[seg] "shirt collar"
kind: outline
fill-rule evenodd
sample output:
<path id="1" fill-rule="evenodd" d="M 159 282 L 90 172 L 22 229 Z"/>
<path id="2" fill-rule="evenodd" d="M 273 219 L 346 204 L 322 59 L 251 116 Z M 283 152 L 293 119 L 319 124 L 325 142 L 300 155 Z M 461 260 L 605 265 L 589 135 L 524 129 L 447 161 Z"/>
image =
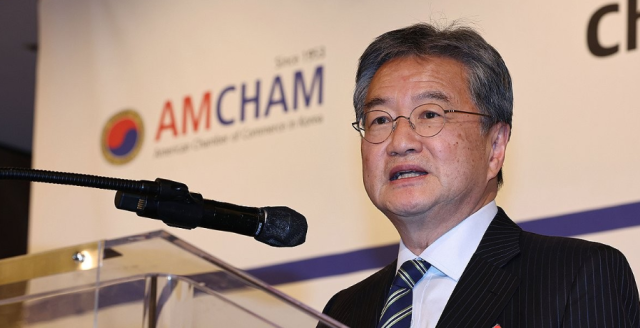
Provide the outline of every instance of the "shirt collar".
<path id="1" fill-rule="evenodd" d="M 498 211 L 495 201 L 492 201 L 480 209 L 438 238 L 435 242 L 430 245 L 418 256 L 414 255 L 404 244 L 401 239 L 399 248 L 397 270 L 405 261 L 414 259 L 418 257 L 423 259 L 444 274 L 457 282 L 460 278 L 469 261 L 476 250 L 486 230 Z"/>

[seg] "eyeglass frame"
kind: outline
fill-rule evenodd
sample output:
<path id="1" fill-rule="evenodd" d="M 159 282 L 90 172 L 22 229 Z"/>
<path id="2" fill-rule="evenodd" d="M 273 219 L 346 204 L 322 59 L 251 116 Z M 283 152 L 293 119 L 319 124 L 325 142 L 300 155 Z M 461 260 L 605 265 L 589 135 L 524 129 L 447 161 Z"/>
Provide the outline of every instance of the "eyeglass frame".
<path id="1" fill-rule="evenodd" d="M 492 118 L 492 116 L 487 114 L 482 113 L 465 111 L 453 109 L 445 109 L 441 106 L 435 103 L 424 103 L 413 108 L 408 117 L 403 115 L 398 115 L 395 119 L 391 114 L 386 111 L 382 110 L 373 110 L 365 113 L 356 121 L 351 124 L 354 129 L 360 134 L 361 138 L 368 142 L 372 144 L 378 144 L 382 143 L 388 139 L 392 135 L 395 130 L 397 126 L 398 119 L 402 117 L 403 118 L 407 119 L 412 130 L 417 134 L 422 137 L 427 138 L 433 137 L 437 135 L 443 130 L 445 125 L 447 121 L 446 116 L 443 115 L 444 121 L 440 130 L 436 133 L 430 136 L 423 136 L 416 131 L 415 125 L 410 119 L 411 116 L 416 109 L 422 106 L 427 105 L 435 105 L 439 107 L 443 110 L 444 114 L 453 113 L 459 113 L 468 114 Z M 359 123 L 363 120 L 364 115 L 373 111 L 378 111 L 382 112 L 386 114 L 392 118 L 392 128 L 389 134 L 386 138 L 379 142 L 372 142 L 366 139 L 364 135 L 364 128 L 361 128 Z"/>

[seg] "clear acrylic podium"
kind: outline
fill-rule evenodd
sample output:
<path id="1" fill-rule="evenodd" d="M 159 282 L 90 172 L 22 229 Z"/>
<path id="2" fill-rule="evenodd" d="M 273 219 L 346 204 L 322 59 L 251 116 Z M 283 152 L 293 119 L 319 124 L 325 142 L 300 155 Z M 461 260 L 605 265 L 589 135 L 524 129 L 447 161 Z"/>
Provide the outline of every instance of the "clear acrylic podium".
<path id="1" fill-rule="evenodd" d="M 85 244 L 42 253 L 21 256 L 0 261 L 0 327 L 43 327 L 131 327 L 144 328 L 167 327 L 176 328 L 219 327 L 315 327 L 319 322 L 328 327 L 346 327 L 277 290 L 164 231 L 159 231 L 146 234 Z"/>

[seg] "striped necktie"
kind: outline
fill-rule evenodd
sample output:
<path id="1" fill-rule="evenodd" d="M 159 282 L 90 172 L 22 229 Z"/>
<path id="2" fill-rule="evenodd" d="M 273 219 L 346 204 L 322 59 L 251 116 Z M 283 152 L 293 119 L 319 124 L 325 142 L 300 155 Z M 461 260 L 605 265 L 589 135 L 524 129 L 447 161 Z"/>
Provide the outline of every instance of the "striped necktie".
<path id="1" fill-rule="evenodd" d="M 408 328 L 411 324 L 412 305 L 413 299 L 412 294 L 412 290 L 415 284 L 422 278 L 431 265 L 421 259 L 414 259 L 403 263 L 401 267 L 398 271 L 391 287 L 377 328 Z"/>

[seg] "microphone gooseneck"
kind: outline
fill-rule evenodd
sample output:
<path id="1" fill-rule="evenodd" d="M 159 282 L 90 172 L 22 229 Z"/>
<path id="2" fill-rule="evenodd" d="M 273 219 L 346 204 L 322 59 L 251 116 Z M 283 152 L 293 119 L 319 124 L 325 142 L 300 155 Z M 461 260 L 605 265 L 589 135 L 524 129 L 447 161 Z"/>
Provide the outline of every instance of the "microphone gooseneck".
<path id="1" fill-rule="evenodd" d="M 82 174 L 52 171 L 21 168 L 0 168 L 0 179 L 13 180 L 25 180 L 35 182 L 40 182 L 65 185 L 70 185 L 110 190 L 127 191 L 145 193 L 153 193 L 157 192 L 157 187 L 155 182 L 143 180 L 139 181 Z"/>
<path id="2" fill-rule="evenodd" d="M 305 217 L 288 207 L 268 207 L 260 208 L 248 207 L 204 199 L 199 193 L 190 193 L 186 184 L 159 178 L 154 181 L 141 180 L 139 181 L 80 174 L 19 168 L 0 168 L 0 179 L 24 180 L 113 190 L 117 190 L 115 201 L 116 208 L 134 212 L 139 216 L 162 220 L 166 225 L 187 229 L 192 229 L 198 227 L 231 232 L 254 237 L 256 240 L 275 247 L 292 247 L 304 243 L 308 226 Z"/>

